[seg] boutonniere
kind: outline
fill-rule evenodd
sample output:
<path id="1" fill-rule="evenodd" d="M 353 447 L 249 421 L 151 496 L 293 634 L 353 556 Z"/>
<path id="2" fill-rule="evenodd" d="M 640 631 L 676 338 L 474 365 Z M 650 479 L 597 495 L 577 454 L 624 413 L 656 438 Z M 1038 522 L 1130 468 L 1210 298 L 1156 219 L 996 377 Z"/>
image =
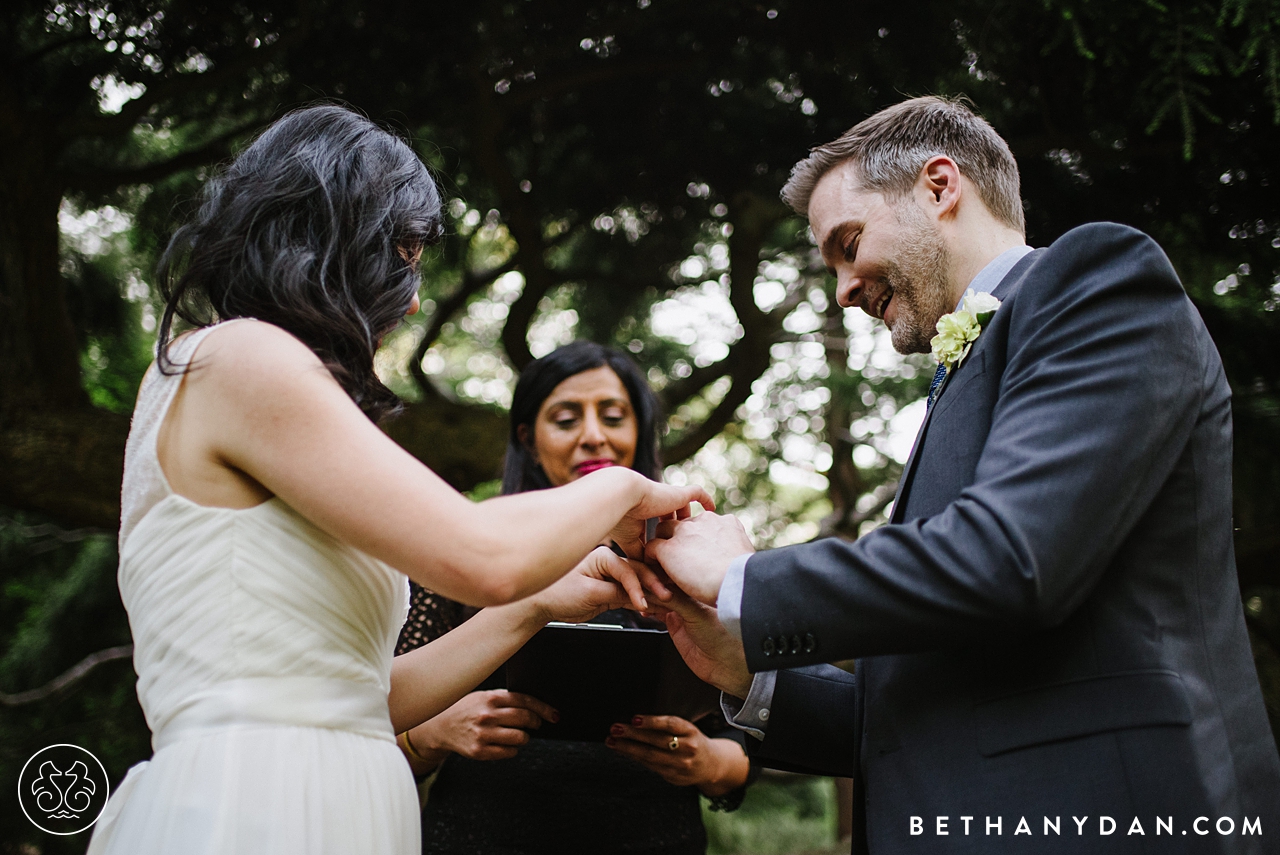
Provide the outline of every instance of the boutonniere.
<path id="1" fill-rule="evenodd" d="M 958 367 L 968 355 L 973 344 L 978 338 L 983 328 L 1001 305 L 1001 301 L 988 293 L 976 293 L 971 289 L 966 292 L 959 310 L 942 316 L 936 324 L 937 335 L 931 339 L 932 354 L 935 360 L 946 368 L 948 373 Z"/>

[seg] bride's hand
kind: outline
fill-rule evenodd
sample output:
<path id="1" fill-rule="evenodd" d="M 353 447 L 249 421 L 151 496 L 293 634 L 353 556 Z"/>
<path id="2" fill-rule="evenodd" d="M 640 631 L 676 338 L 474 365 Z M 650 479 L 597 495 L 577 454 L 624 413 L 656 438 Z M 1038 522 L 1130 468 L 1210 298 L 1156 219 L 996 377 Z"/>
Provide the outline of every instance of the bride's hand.
<path id="1" fill-rule="evenodd" d="M 594 550 L 571 571 L 557 582 L 530 598 L 543 622 L 555 620 L 571 622 L 584 622 L 610 609 L 628 607 L 642 612 L 648 608 L 641 579 L 648 579 L 654 574 L 644 565 L 620 557 L 607 547 L 601 546 Z"/>
<path id="2" fill-rule="evenodd" d="M 610 536 L 626 553 L 630 558 L 643 559 L 646 521 L 651 518 L 674 519 L 685 519 L 691 515 L 691 503 L 697 503 L 707 510 L 715 510 L 714 501 L 704 488 L 697 486 L 677 486 L 665 484 L 638 475 L 644 494 L 611 531 Z"/>

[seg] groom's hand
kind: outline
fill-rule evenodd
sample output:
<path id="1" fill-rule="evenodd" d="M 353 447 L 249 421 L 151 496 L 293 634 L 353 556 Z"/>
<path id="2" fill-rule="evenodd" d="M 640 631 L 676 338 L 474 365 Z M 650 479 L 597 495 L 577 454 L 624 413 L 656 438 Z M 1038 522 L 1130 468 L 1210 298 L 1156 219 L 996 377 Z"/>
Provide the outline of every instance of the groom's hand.
<path id="1" fill-rule="evenodd" d="M 719 591 L 728 567 L 737 556 L 755 552 L 754 548 L 741 524 L 735 517 L 705 512 L 691 519 L 660 522 L 658 526 L 657 538 L 646 545 L 645 560 L 657 562 L 676 585 L 692 598 L 710 606 L 716 605 Z"/>
<path id="2" fill-rule="evenodd" d="M 677 650 L 690 668 L 700 679 L 735 697 L 745 698 L 751 687 L 753 676 L 747 669 L 744 650 L 740 640 L 731 635 L 720 622 L 714 609 L 678 593 L 667 603 L 658 607 Z"/>

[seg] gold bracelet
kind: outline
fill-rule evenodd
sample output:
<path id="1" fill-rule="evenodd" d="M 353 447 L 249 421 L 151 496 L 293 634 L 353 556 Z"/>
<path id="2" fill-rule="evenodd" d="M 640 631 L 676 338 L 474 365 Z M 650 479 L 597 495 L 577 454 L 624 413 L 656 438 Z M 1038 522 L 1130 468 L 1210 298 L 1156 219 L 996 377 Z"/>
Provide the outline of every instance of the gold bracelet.
<path id="1" fill-rule="evenodd" d="M 431 761 L 421 755 L 414 747 L 408 735 L 408 730 L 399 734 L 397 741 L 409 756 L 421 763 L 430 765 Z"/>

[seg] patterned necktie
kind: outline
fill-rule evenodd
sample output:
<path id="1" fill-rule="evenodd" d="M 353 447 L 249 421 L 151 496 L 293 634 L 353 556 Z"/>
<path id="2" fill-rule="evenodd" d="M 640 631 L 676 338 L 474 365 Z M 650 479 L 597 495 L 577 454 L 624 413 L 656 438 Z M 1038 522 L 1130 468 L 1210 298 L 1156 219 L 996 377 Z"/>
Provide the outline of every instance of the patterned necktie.
<path id="1" fill-rule="evenodd" d="M 947 370 L 944 365 L 939 364 L 937 368 L 930 387 L 927 403 L 927 411 L 934 404 L 936 394 L 946 376 Z"/>

